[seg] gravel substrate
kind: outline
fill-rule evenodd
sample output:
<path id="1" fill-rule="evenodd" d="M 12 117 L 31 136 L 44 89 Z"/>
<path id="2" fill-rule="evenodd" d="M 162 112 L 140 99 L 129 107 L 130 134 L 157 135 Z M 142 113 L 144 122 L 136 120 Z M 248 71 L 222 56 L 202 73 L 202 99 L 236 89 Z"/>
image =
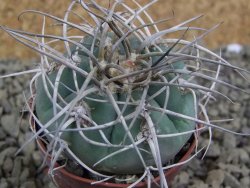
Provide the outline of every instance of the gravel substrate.
<path id="1" fill-rule="evenodd" d="M 22 113 L 25 109 L 24 92 L 27 91 L 30 75 L 26 75 L 22 76 L 0 79 L 0 188 L 55 188 L 54 184 L 49 179 L 49 178 L 42 173 L 43 169 L 39 171 L 38 170 L 42 163 L 40 152 L 37 149 L 35 142 L 33 142 L 28 145 L 17 155 L 15 155 L 17 151 L 24 142 L 30 138 L 33 133 L 29 130 L 28 118 L 26 113 Z M 26 70 L 29 68 L 21 63 L 21 62 L 13 60 L 0 60 L 0 75 Z"/>
<path id="2" fill-rule="evenodd" d="M 56 188 L 53 184 L 43 172 L 43 169 L 38 170 L 42 162 L 41 156 L 34 142 L 28 145 L 16 156 L 15 153 L 20 147 L 32 134 L 29 129 L 28 122 L 26 113 L 21 119 L 21 112 L 25 106 L 23 92 L 28 85 L 29 75 L 19 76 L 20 77 L 0 79 L 0 188 Z M 224 133 L 213 129 L 213 142 L 205 158 L 202 161 L 199 156 L 186 165 L 173 182 L 172 188 L 207 188 L 211 187 L 215 188 L 219 187 L 232 188 L 250 188 L 250 137 L 242 137 Z M 214 110 L 209 111 L 212 119 L 231 118 L 235 121 L 219 124 L 222 126 L 238 132 L 246 132 L 250 133 L 250 96 L 246 94 L 225 88 L 221 88 L 222 92 L 227 94 L 236 104 L 229 103 L 223 99 L 215 103 L 216 107 L 210 106 Z M 233 64 L 250 70 L 250 47 L 245 46 L 239 53 L 231 52 L 225 48 L 222 51 L 222 56 Z M 24 70 L 28 68 L 18 61 L 6 60 L 0 61 L 0 75 Z M 241 79 L 234 71 L 224 70 L 227 74 L 221 75 L 228 79 L 236 85 L 244 88 L 250 92 L 250 83 Z M 204 134 L 200 142 L 204 143 L 208 142 L 208 135 Z"/>

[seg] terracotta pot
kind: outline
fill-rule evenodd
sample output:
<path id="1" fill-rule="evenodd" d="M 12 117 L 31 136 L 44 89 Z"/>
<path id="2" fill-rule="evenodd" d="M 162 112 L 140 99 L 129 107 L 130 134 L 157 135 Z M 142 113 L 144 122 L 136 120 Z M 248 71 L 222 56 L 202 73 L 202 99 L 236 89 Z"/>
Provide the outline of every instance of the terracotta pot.
<path id="1" fill-rule="evenodd" d="M 91 183 L 95 182 L 95 180 L 93 180 L 82 177 L 77 176 L 65 170 L 65 168 L 58 168 L 60 169 L 54 171 L 53 174 L 53 179 L 56 185 L 60 188 L 124 188 L 129 186 L 129 184 L 121 184 L 105 182 L 100 183 L 92 185 Z M 171 182 L 181 169 L 182 165 L 180 165 L 166 170 L 165 175 L 168 182 L 168 183 Z M 182 162 L 186 160 L 190 157 L 196 146 L 196 142 L 195 141 L 194 136 L 192 136 L 193 139 L 191 143 L 189 148 L 183 154 L 178 162 Z M 48 155 L 46 155 L 46 145 L 41 139 L 37 139 L 37 143 L 40 150 L 44 158 L 45 156 L 47 165 L 48 166 L 50 165 L 51 157 Z M 145 188 L 147 187 L 147 183 L 145 182 L 140 182 L 134 187 L 137 188 Z M 31 128 L 34 132 L 36 128 L 34 119 L 30 116 L 30 122 Z M 160 181 L 160 177 L 156 177 L 153 181 L 159 183 Z M 159 186 L 154 183 L 152 183 L 151 188 L 158 188 Z M 29 103 L 32 109 L 32 99 L 30 99 Z M 58 164 L 56 164 L 56 166 L 61 166 Z"/>

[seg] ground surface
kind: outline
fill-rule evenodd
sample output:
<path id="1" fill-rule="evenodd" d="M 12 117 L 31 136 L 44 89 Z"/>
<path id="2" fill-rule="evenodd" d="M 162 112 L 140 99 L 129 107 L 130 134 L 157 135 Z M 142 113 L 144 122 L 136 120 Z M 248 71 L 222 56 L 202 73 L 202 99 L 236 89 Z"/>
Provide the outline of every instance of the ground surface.
<path id="1" fill-rule="evenodd" d="M 193 24 L 197 26 L 208 28 L 223 21 L 225 22 L 215 31 L 205 38 L 205 43 L 212 48 L 217 48 L 229 43 L 233 43 L 250 44 L 250 5 L 248 0 L 223 0 L 219 1 L 213 0 L 188 0 L 190 1 L 182 0 L 177 1 L 175 0 L 159 0 L 156 4 L 151 7 L 149 12 L 156 18 L 163 18 L 170 17 L 172 10 L 175 12 L 175 19 L 162 27 L 169 27 L 181 22 L 182 21 L 201 14 L 205 14 L 205 16 Z M 1 1 L 0 12 L 0 25 L 4 25 L 20 29 L 39 32 L 41 31 L 41 21 L 43 21 L 35 16 L 25 15 L 20 22 L 16 19 L 19 13 L 26 9 L 30 9 L 41 10 L 58 16 L 62 16 L 68 5 L 71 1 L 69 0 L 60 1 L 44 0 L 23 0 L 19 2 L 15 0 L 10 0 L 6 1 Z M 23 59 L 28 59 L 36 55 L 22 46 L 23 45 L 18 44 L 4 33 L 0 30 L 0 54 L 1 58 L 16 57 Z M 107 5 L 109 1 L 107 0 L 97 0 Z M 139 0 L 141 3 L 146 1 Z"/>

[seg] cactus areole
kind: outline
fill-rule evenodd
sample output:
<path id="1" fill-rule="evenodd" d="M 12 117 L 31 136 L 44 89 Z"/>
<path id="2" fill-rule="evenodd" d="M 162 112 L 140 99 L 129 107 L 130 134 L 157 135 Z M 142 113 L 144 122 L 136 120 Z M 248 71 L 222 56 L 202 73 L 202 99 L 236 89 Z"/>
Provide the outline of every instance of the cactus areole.
<path id="1" fill-rule="evenodd" d="M 100 30 L 95 36 L 88 35 L 84 36 L 79 45 L 72 51 L 71 62 L 77 67 L 76 71 L 64 65 L 56 65 L 46 76 L 40 75 L 36 81 L 35 112 L 41 124 L 45 126 L 57 116 L 56 120 L 46 128 L 48 140 L 52 142 L 59 139 L 56 147 L 61 147 L 64 143 L 72 153 L 86 165 L 97 172 L 112 174 L 134 174 L 143 173 L 146 167 L 156 167 L 165 165 L 174 158 L 191 136 L 192 133 L 166 137 L 161 137 L 157 135 L 168 135 L 195 130 L 195 123 L 184 118 L 175 117 L 174 113 L 195 118 L 196 114 L 195 93 L 190 89 L 186 89 L 175 84 L 177 80 L 186 80 L 172 72 L 176 69 L 185 69 L 185 64 L 180 61 L 167 61 L 167 55 L 162 59 L 162 52 L 167 52 L 169 47 L 163 44 L 149 44 L 140 50 L 143 41 L 133 33 L 123 38 L 114 50 L 114 45 L 123 37 L 115 32 L 117 28 L 110 29 L 108 24 L 109 31 L 103 34 Z M 65 151 L 64 155 L 70 157 L 69 153 Z"/>

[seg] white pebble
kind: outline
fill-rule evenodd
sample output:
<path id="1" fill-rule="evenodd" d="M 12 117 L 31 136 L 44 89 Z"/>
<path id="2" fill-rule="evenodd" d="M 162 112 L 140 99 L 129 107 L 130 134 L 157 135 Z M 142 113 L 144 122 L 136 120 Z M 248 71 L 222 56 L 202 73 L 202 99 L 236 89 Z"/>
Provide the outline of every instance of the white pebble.
<path id="1" fill-rule="evenodd" d="M 231 44 L 230 43 L 227 47 L 227 51 L 229 52 L 236 53 L 240 53 L 241 52 L 243 47 L 242 46 L 242 45 L 235 43 Z"/>

